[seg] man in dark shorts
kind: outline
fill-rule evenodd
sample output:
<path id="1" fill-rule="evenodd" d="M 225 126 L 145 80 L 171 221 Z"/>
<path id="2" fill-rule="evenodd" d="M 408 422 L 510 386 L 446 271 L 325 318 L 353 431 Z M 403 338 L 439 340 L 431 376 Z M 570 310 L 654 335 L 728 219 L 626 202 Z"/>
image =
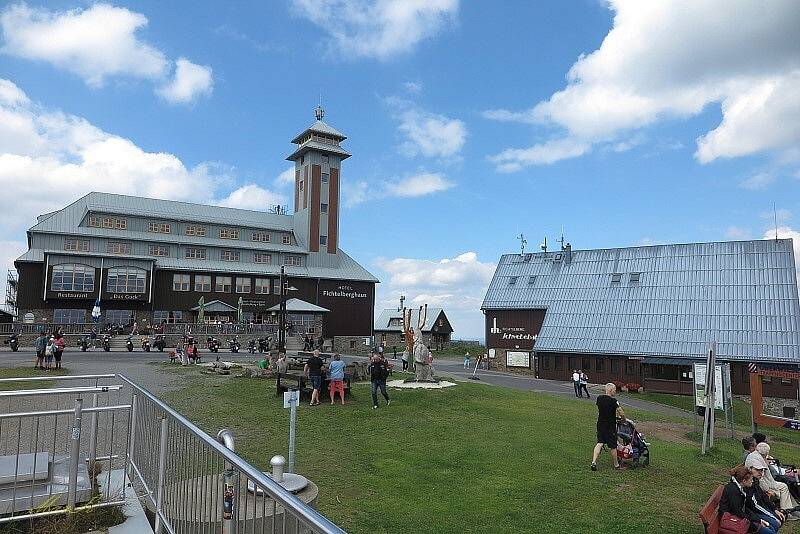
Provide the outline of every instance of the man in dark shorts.
<path id="1" fill-rule="evenodd" d="M 594 448 L 591 466 L 591 471 L 596 471 L 598 458 L 604 446 L 608 447 L 611 452 L 614 468 L 619 469 L 619 464 L 617 454 L 617 443 L 616 416 L 625 419 L 624 413 L 618 401 L 614 396 L 616 393 L 616 387 L 612 382 L 605 385 L 605 394 L 597 397 L 596 404 L 598 408 L 597 433 L 597 442 Z"/>
<path id="2" fill-rule="evenodd" d="M 318 350 L 314 350 L 313 354 L 307 361 L 304 370 L 305 374 L 309 379 L 313 387 L 310 406 L 320 405 L 319 399 L 322 382 L 322 375 L 323 360 L 319 357 L 320 351 Z"/>

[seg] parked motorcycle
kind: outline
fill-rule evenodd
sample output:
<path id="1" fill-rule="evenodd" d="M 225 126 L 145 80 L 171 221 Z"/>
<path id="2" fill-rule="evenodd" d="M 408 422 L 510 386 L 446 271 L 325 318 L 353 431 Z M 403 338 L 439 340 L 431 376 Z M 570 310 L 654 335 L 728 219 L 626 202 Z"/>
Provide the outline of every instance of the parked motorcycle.
<path id="1" fill-rule="evenodd" d="M 146 352 L 150 352 L 151 351 L 151 347 L 149 339 L 150 338 L 144 337 L 141 344 L 142 349 Z"/>
<path id="2" fill-rule="evenodd" d="M 229 341 L 229 348 L 231 353 L 238 353 L 240 349 L 240 345 L 237 339 L 235 338 L 234 338 Z"/>
<path id="3" fill-rule="evenodd" d="M 255 339 L 251 339 L 248 343 L 248 352 L 253 355 L 256 351 L 256 341 Z"/>
<path id="4" fill-rule="evenodd" d="M 16 352 L 17 350 L 18 352 L 19 344 L 18 336 L 16 333 L 12 333 L 4 342 L 4 344 L 8 344 L 12 351 Z"/>
<path id="5" fill-rule="evenodd" d="M 110 350 L 110 336 L 108 335 L 104 335 L 102 341 L 102 347 L 104 351 L 109 352 Z"/>
<path id="6" fill-rule="evenodd" d="M 86 352 L 88 350 L 89 342 L 88 337 L 84 337 L 80 339 L 79 344 L 80 348 L 82 352 Z"/>
<path id="7" fill-rule="evenodd" d="M 164 350 L 166 343 L 163 335 L 156 335 L 153 345 L 161 352 Z"/>
<path id="8" fill-rule="evenodd" d="M 264 338 L 259 338 L 258 343 L 258 349 L 259 353 L 263 354 L 264 352 L 268 352 L 269 348 L 267 340 Z"/>
<path id="9" fill-rule="evenodd" d="M 212 337 L 208 339 L 208 347 L 210 351 L 215 353 L 219 352 L 220 342 L 216 338 Z"/>
<path id="10" fill-rule="evenodd" d="M 128 352 L 132 352 L 134 347 L 133 341 L 132 340 L 130 336 L 129 336 L 126 341 L 126 343 L 125 345 Z"/>

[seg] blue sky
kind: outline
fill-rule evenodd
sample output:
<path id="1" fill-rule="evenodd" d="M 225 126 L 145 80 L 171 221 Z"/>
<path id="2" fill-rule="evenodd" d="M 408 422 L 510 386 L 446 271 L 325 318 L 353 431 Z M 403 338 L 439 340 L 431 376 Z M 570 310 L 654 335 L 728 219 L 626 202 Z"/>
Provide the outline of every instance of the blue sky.
<path id="1" fill-rule="evenodd" d="M 0 182 L 14 202 L 0 217 L 7 265 L 24 247 L 24 232 L 38 214 L 59 207 L 93 189 L 263 209 L 292 196 L 285 179 L 291 138 L 311 122 L 321 94 L 327 122 L 349 136 L 344 146 L 354 155 L 343 166 L 342 247 L 381 279 L 378 308 L 392 304 L 402 292 L 413 302 L 445 306 L 455 323 L 456 337 L 483 338 L 480 302 L 499 254 L 518 250 L 517 234 L 524 232 L 531 250 L 546 236 L 553 246 L 562 229 L 576 249 L 658 243 L 763 238 L 773 226 L 772 202 L 776 203 L 781 235 L 799 237 L 795 213 L 800 213 L 800 7 L 796 2 L 698 1 L 694 3 L 578 0 L 567 2 L 460 2 L 456 0 L 276 0 L 268 2 L 52 2 L 7 3 L 0 12 Z"/>

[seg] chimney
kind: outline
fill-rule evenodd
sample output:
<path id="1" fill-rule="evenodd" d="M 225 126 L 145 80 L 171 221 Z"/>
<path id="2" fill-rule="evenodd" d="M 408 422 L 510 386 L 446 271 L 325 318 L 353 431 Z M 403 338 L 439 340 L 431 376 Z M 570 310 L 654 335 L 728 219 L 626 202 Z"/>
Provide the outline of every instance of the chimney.
<path id="1" fill-rule="evenodd" d="M 568 264 L 571 263 L 572 255 L 572 250 L 571 245 L 572 244 L 568 243 L 564 246 L 564 262 Z"/>

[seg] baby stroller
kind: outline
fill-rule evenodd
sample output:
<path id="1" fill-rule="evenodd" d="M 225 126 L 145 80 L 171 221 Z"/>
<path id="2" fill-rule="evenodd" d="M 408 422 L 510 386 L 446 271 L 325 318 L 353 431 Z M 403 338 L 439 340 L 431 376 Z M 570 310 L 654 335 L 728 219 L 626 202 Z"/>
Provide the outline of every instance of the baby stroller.
<path id="1" fill-rule="evenodd" d="M 617 453 L 619 459 L 629 464 L 631 468 L 635 468 L 641 465 L 648 466 L 650 462 L 649 444 L 641 433 L 636 430 L 635 423 L 629 419 L 624 420 L 617 418 Z"/>

